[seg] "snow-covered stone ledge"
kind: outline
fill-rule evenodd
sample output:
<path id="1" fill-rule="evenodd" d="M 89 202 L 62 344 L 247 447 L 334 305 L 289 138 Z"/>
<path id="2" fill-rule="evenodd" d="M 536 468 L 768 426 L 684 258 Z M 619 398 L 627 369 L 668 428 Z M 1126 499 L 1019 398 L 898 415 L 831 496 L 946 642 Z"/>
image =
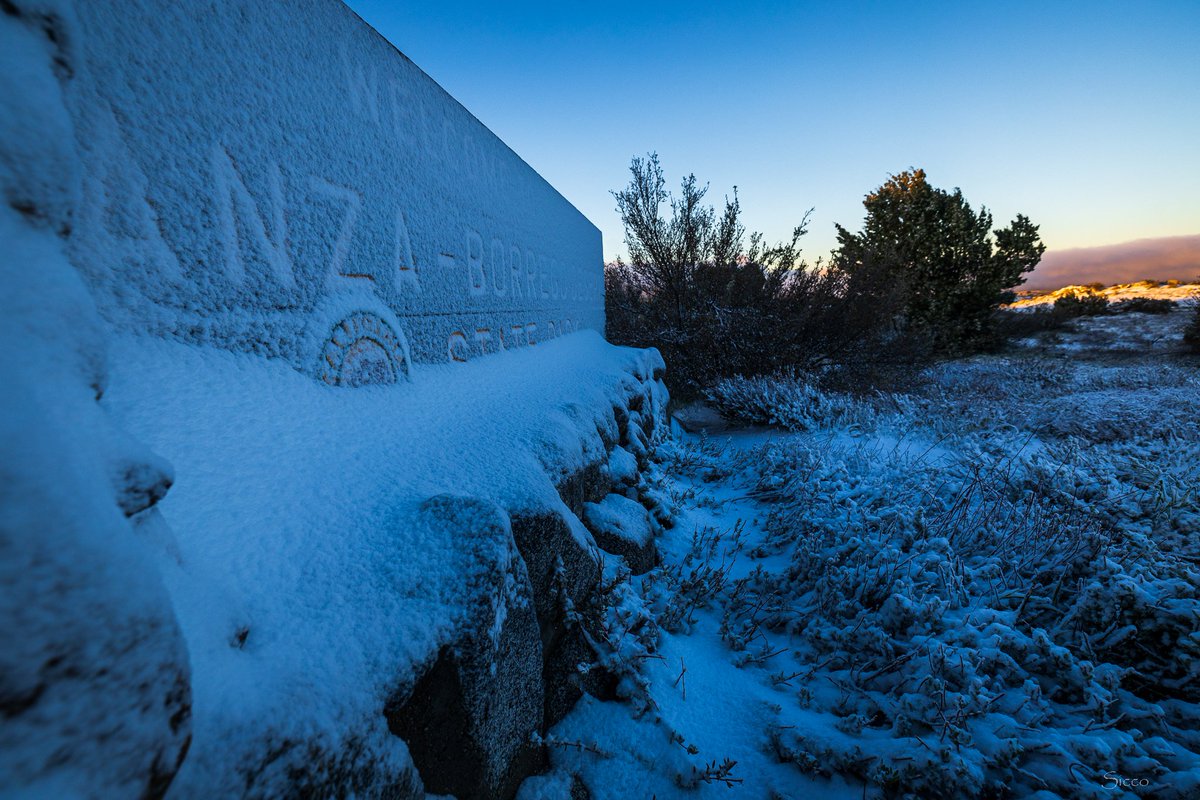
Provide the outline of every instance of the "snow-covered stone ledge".
<path id="1" fill-rule="evenodd" d="M 573 662 L 553 664 L 563 633 L 553 593 L 567 589 L 576 603 L 585 604 L 599 574 L 593 539 L 561 497 L 559 486 L 595 501 L 607 495 L 609 453 L 630 436 L 618 423 L 632 413 L 652 427 L 662 417 L 664 394 L 654 375 L 663 368 L 656 353 L 614 348 L 590 332 L 469 364 L 421 368 L 413 384 L 352 390 L 326 388 L 282 365 L 220 351 L 128 338 L 112 348 L 113 375 L 103 403 L 120 424 L 174 466 L 175 483 L 155 514 L 137 519 L 137 529 L 155 552 L 191 658 L 193 743 L 176 782 L 180 794 L 237 793 L 246 784 L 273 795 L 282 783 L 365 781 L 369 772 L 393 772 L 404 757 L 404 743 L 388 734 L 385 707 L 394 730 L 408 740 L 433 790 L 467 796 L 509 793 L 540 758 L 528 738 L 570 708 Z M 557 564 L 563 564 L 571 586 L 554 585 Z"/>
<path id="2" fill-rule="evenodd" d="M 474 797 L 511 795 L 522 777 L 538 769 L 544 757 L 530 737 L 566 714 L 584 687 L 574 667 L 591 656 L 562 619 L 563 594 L 578 608 L 589 603 L 600 572 L 596 543 L 575 512 L 632 479 L 609 466 L 639 449 L 661 421 L 665 404 L 658 353 L 611 347 L 595 333 L 585 332 L 465 365 L 419 367 L 412 384 L 354 389 L 326 387 L 284 365 L 242 354 L 141 338 L 115 339 L 100 410 L 154 453 L 135 474 L 175 480 L 161 501 L 132 515 L 132 542 L 113 543 L 114 569 L 155 570 L 166 590 L 128 613 L 165 621 L 150 640 L 121 653 L 98 653 L 92 667 L 117 673 L 142 669 L 162 653 L 178 675 L 190 675 L 190 702 L 169 703 L 154 684 L 128 693 L 155 710 L 135 713 L 110 696 L 110 728 L 159 726 L 147 736 L 164 754 L 143 777 L 178 796 L 275 796 L 302 791 L 393 790 L 420 797 L 422 778 L 428 791 Z M 68 734 L 47 729 L 66 722 L 35 702 L 5 724 L 25 731 L 29 746 Z M 81 766 L 122 756 L 82 730 L 69 758 Z M 16 584 L 46 608 L 45 626 L 60 624 L 47 598 L 58 586 Z M 59 556 L 67 565 L 88 557 L 82 543 L 63 536 Z M 121 773 L 132 779 L 142 767 L 133 759 Z M 85 447 L 103 448 L 84 430 Z M 138 558 L 118 563 L 132 545 Z"/>

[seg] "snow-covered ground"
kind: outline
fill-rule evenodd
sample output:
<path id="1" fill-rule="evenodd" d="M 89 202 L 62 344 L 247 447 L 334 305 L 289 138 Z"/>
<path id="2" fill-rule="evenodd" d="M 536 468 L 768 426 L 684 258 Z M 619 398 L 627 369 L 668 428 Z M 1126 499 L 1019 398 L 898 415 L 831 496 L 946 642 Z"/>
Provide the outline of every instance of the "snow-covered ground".
<path id="1" fill-rule="evenodd" d="M 1077 317 L 1060 328 L 1050 327 L 1016 343 L 1019 347 L 1045 355 L 1071 355 L 1075 360 L 1111 361 L 1116 358 L 1172 359 L 1187 349 L 1182 340 L 1182 332 L 1200 299 L 1200 285 L 1182 285 L 1147 289 L 1148 299 L 1173 301 L 1176 307 L 1168 313 L 1142 313 L 1138 312 L 1110 313 Z M 1110 299 L 1110 309 L 1122 310 L 1118 303 L 1136 298 L 1122 293 L 1119 286 L 1100 292 Z M 1053 299 L 1039 304 L 1035 301 L 1020 301 L 1016 305 L 1026 310 L 1052 308 Z"/>
<path id="2" fill-rule="evenodd" d="M 949 363 L 927 370 L 907 392 L 863 397 L 837 395 L 797 382 L 741 381 L 721 387 L 717 404 L 765 425 L 710 437 L 686 435 L 660 445 L 660 467 L 642 489 L 676 510 L 676 523 L 660 537 L 661 566 L 637 578 L 608 567 L 612 588 L 607 651 L 626 671 L 614 703 L 588 698 L 550 733 L 553 772 L 524 783 L 523 800 L 565 797 L 574 780 L 602 798 L 1073 797 L 1200 797 L 1200 360 L 1180 353 L 1176 343 L 1189 315 L 1182 309 L 1163 315 L 1133 313 L 1084 320 L 1008 354 Z"/>

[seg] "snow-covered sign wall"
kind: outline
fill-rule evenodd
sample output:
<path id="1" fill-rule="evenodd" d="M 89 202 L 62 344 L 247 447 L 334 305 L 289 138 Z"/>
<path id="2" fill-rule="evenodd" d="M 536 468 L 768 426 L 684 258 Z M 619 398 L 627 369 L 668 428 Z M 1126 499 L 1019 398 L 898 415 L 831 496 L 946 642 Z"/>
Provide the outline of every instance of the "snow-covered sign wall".
<path id="1" fill-rule="evenodd" d="M 169 797 L 173 798 L 339 796 L 513 798 L 524 778 L 548 766 L 542 738 L 586 692 L 609 694 L 617 679 L 598 663 L 606 557 L 649 570 L 667 506 L 642 477 L 665 418 L 664 364 L 657 353 L 613 346 L 604 340 L 600 233 L 486 128 L 337 0 L 3 0 L 0 9 L 0 330 L 0 550 L 0 797 Z M 361 392 L 337 387 L 390 382 Z"/>
<path id="2" fill-rule="evenodd" d="M 68 104 L 84 159 L 82 210 L 70 235 L 70 257 L 91 283 L 102 313 L 116 324 L 150 333 L 283 359 L 320 380 L 339 385 L 392 382 L 405 375 L 411 362 L 465 361 L 586 328 L 603 328 L 603 287 L 600 232 L 538 174 L 422 71 L 340 2 L 321 0 L 194 3 L 144 0 L 76 4 L 84 68 L 73 75 Z"/>

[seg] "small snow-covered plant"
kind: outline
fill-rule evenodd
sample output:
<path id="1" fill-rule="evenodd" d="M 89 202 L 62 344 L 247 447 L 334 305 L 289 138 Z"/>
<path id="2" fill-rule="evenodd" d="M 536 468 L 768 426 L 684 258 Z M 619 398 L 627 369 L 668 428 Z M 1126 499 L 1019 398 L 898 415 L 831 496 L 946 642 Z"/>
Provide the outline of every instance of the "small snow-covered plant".
<path id="1" fill-rule="evenodd" d="M 774 425 L 795 431 L 808 431 L 831 426 L 868 428 L 875 419 L 875 411 L 870 403 L 849 394 L 823 391 L 807 378 L 796 375 L 781 374 L 767 377 L 735 377 L 721 381 L 708 391 L 709 399 L 723 415 L 757 424 Z"/>
<path id="2" fill-rule="evenodd" d="M 612 754 L 592 742 L 580 740 L 568 740 L 549 734 L 543 736 L 535 730 L 530 735 L 530 741 L 536 745 L 550 747 L 576 750 L 580 752 L 585 752 L 601 758 L 611 758 Z"/>
<path id="3" fill-rule="evenodd" d="M 694 612 L 709 606 L 724 590 L 729 580 L 729 572 L 743 548 L 744 521 L 739 520 L 731 529 L 723 530 L 712 527 L 697 529 L 693 534 L 691 545 L 681 562 L 665 565 L 647 577 L 643 588 L 653 600 L 659 624 L 671 633 L 689 630 L 694 623 Z"/>
<path id="4" fill-rule="evenodd" d="M 1193 307 L 1192 313 L 1192 318 L 1188 325 L 1185 329 L 1183 335 L 1183 342 L 1194 352 L 1200 352 L 1200 302 Z"/>
<path id="5" fill-rule="evenodd" d="M 673 527 L 681 506 L 690 499 L 675 491 L 673 482 L 667 481 L 667 472 L 657 460 L 639 473 L 636 489 L 638 501 L 649 511 L 656 522 L 665 528 Z M 664 443 L 659 449 L 667 449 L 671 443 Z"/>
<path id="6" fill-rule="evenodd" d="M 747 576 L 736 580 L 729 591 L 725 604 L 721 627 L 722 638 L 731 649 L 748 653 L 739 662 L 743 664 L 750 663 L 752 659 L 760 659 L 762 652 L 770 652 L 770 641 L 766 635 L 767 631 L 777 629 L 781 621 L 782 604 L 786 595 L 760 564 Z M 776 684 L 787 683 L 794 677 L 785 673 L 779 673 L 771 679 Z M 752 647 L 759 648 L 759 655 L 748 654 Z"/>
<path id="7" fill-rule="evenodd" d="M 738 761 L 726 758 L 719 763 L 715 760 L 707 763 L 703 768 L 695 770 L 690 785 L 694 786 L 700 783 L 712 784 L 717 783 L 723 784 L 727 787 L 731 787 L 735 784 L 742 783 L 743 779 L 734 776 L 734 770 Z"/>
<path id="8" fill-rule="evenodd" d="M 717 503 L 697 482 L 704 484 L 726 479 L 746 466 L 750 457 L 745 453 L 730 449 L 728 441 L 702 435 L 696 438 L 677 439 L 665 443 L 659 448 L 661 468 L 651 470 L 651 477 L 647 482 L 664 481 L 659 498 L 668 500 L 673 509 L 712 506 Z M 642 499 L 653 512 L 655 496 L 651 495 Z M 677 480 L 664 480 L 669 476 Z"/>
<path id="9" fill-rule="evenodd" d="M 596 593 L 596 603 L 583 614 L 571 607 L 567 609 L 568 621 L 577 625 L 595 654 L 596 662 L 579 664 L 580 671 L 585 672 L 598 668 L 605 670 L 616 681 L 615 694 L 633 703 L 639 714 L 654 707 L 649 681 L 644 669 L 646 660 L 662 658 L 658 654 L 659 626 L 639 592 L 632 584 L 630 571 L 621 561 L 606 562 L 604 575 Z"/>
<path id="10" fill-rule="evenodd" d="M 682 475 L 698 474 L 703 470 L 712 469 L 723 463 L 728 463 L 729 449 L 727 441 L 702 434 L 695 438 L 675 439 L 663 443 L 657 451 L 664 470 L 667 474 Z"/>

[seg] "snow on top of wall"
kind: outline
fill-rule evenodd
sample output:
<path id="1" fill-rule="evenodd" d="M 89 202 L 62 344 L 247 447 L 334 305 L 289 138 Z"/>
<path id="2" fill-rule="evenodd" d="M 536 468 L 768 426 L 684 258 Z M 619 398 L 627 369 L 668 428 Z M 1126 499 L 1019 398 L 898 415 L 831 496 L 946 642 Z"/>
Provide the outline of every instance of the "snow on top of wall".
<path id="1" fill-rule="evenodd" d="M 445 493 L 484 499 L 506 510 L 564 508 L 553 485 L 557 478 L 605 457 L 601 433 L 612 413 L 661 363 L 655 352 L 613 348 L 592 331 L 466 365 L 419 366 L 414 383 L 353 389 L 325 387 L 276 362 L 241 354 L 137 337 L 122 337 L 112 348 L 113 377 L 102 404 L 119 423 L 176 466 L 176 484 L 157 508 L 164 528 L 146 533 L 161 544 L 164 573 L 191 653 L 195 717 L 195 743 L 178 779 L 183 791 L 212 786 L 227 767 L 240 736 L 249 750 L 265 728 L 295 739 L 317 724 L 337 730 L 339 715 L 380 729 L 382 701 L 400 679 L 431 659 L 448 639 L 471 599 L 465 577 L 482 558 L 460 542 L 461 531 L 437 528 L 423 509 L 423 499 Z"/>

